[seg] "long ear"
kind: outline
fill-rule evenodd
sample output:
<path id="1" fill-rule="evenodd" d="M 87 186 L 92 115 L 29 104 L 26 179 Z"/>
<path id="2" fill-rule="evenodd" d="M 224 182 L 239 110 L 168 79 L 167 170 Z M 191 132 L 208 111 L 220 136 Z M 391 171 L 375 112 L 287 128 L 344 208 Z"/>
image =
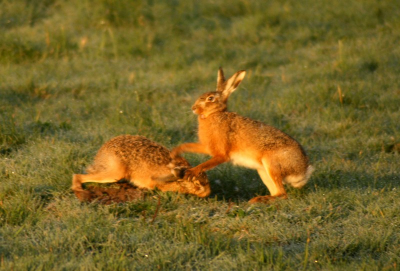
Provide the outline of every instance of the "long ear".
<path id="1" fill-rule="evenodd" d="M 222 91 L 224 90 L 225 86 L 225 80 L 224 73 L 222 69 L 222 67 L 220 67 L 218 71 L 217 84 L 217 91 L 223 92 Z"/>
<path id="2" fill-rule="evenodd" d="M 153 175 L 151 178 L 152 180 L 157 182 L 161 182 L 165 183 L 166 182 L 173 182 L 178 180 L 178 177 L 171 173 L 167 175 L 154 177 Z"/>
<path id="3" fill-rule="evenodd" d="M 232 93 L 235 91 L 244 78 L 246 73 L 246 71 L 242 70 L 235 73 L 235 74 L 226 81 L 224 88 L 222 91 L 223 97 L 225 101 L 226 101 L 231 94 Z"/>
<path id="4" fill-rule="evenodd" d="M 171 170 L 171 171 L 174 176 L 179 179 L 183 179 L 186 171 L 187 169 L 187 167 L 176 167 Z"/>

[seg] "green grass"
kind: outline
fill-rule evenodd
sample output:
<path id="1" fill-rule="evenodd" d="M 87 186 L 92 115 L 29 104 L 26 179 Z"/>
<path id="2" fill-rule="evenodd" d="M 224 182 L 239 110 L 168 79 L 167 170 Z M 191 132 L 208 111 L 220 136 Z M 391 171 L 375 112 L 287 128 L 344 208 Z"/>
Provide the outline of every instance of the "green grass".
<path id="1" fill-rule="evenodd" d="M 395 1 L 260 1 L 244 0 L 222 1 L 169 1 L 87 0 L 1 1 L 0 26 L 0 270 L 350 270 L 400 270 L 400 162 L 399 152 L 388 152 L 389 146 L 400 142 L 400 4 Z M 275 126 L 291 135 L 304 145 L 316 169 L 308 185 L 302 190 L 288 189 L 289 199 L 277 201 L 269 205 L 250 205 L 246 202 L 254 196 L 268 193 L 255 171 L 223 164 L 208 173 L 213 193 L 206 199 L 156 191 L 143 201 L 106 206 L 79 203 L 70 190 L 72 174 L 82 172 L 91 162 L 98 148 L 109 138 L 125 133 L 144 135 L 171 148 L 181 143 L 196 140 L 196 118 L 189 109 L 199 94 L 215 88 L 218 66 L 223 66 L 227 75 L 244 68 L 249 72 L 240 87 L 230 98 L 230 110 Z M 200 155 L 186 155 L 194 166 L 208 158 Z"/>

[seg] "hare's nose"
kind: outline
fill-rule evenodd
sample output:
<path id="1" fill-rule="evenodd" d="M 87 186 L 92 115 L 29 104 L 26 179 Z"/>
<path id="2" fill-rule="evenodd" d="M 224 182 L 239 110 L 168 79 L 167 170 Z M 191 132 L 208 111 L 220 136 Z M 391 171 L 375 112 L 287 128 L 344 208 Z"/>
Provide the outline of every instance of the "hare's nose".
<path id="1" fill-rule="evenodd" d="M 195 105 L 193 105 L 192 108 L 193 111 L 197 109 L 197 106 Z"/>

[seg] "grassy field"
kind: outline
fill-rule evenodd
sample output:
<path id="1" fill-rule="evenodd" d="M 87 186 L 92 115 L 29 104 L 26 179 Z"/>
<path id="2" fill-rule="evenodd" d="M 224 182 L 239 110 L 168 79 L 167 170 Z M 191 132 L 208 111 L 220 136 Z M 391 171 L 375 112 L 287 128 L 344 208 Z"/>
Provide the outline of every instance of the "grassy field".
<path id="1" fill-rule="evenodd" d="M 395 270 L 400 270 L 400 161 L 400 65 L 400 2 L 391 0 L 337 1 L 260 1 L 254 0 L 202 1 L 54 0 L 2 0 L 0 15 L 0 270 Z M 275 126 L 296 138 L 305 148 L 316 170 L 307 186 L 301 190 L 288 188 L 289 199 L 277 201 L 269 205 L 251 205 L 246 202 L 254 196 L 268 193 L 255 171 L 224 164 L 208 172 L 213 193 L 206 199 L 170 193 L 153 192 L 143 201 L 105 206 L 79 203 L 70 190 L 72 174 L 83 172 L 102 143 L 119 134 L 138 134 L 146 136 L 171 148 L 181 143 L 196 140 L 196 117 L 189 108 L 201 93 L 215 89 L 218 66 L 223 66 L 227 76 L 243 68 L 249 73 L 230 99 L 230 110 Z M 185 155 L 194 166 L 208 158 L 200 155 Z"/>

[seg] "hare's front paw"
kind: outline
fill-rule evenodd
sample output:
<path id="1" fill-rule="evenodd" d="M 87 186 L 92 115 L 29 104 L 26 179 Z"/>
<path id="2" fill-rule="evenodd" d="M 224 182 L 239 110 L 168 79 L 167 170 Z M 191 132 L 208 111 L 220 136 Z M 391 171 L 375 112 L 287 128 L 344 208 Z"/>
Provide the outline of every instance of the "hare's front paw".
<path id="1" fill-rule="evenodd" d="M 188 180 L 192 180 L 199 175 L 200 175 L 201 171 L 201 170 L 196 167 L 189 169 L 187 169 L 185 173 L 185 177 L 184 178 Z"/>

